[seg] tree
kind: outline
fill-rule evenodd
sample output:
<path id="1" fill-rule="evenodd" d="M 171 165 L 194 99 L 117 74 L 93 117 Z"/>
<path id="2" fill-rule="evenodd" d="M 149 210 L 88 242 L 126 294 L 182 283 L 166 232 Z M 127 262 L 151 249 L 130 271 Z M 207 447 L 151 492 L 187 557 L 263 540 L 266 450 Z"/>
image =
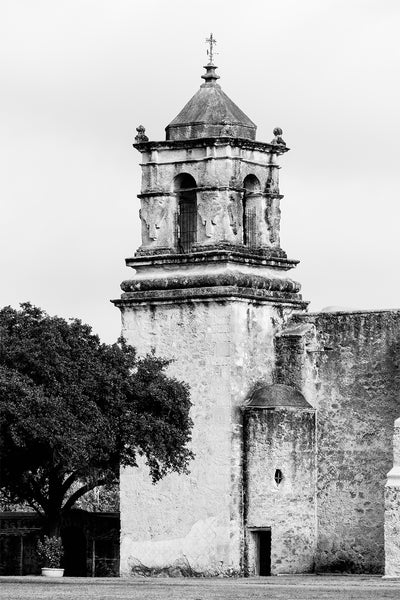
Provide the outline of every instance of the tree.
<path id="1" fill-rule="evenodd" d="M 169 362 L 151 354 L 139 359 L 134 349 L 121 339 L 114 345 L 102 344 L 89 326 L 76 319 L 68 321 L 50 315 L 26 302 L 18 311 L 8 306 L 0 310 L 0 489 L 10 501 L 27 503 L 45 517 L 49 535 L 59 535 L 61 518 L 90 489 L 117 481 L 120 465 L 136 467 L 138 455 L 144 457 L 154 483 L 171 471 L 186 472 L 188 463 L 193 456 L 188 447 L 192 422 L 189 416 L 190 402 L 188 385 L 166 375 L 165 370 Z"/>

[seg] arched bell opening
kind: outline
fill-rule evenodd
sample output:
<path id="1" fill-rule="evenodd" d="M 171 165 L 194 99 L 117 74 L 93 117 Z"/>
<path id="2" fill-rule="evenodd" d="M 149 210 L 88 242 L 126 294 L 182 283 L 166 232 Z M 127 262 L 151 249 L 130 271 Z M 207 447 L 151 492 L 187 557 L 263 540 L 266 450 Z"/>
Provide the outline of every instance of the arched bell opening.
<path id="1" fill-rule="evenodd" d="M 195 179 L 189 174 L 183 173 L 174 178 L 174 190 L 177 195 L 178 203 L 178 248 L 180 252 L 185 253 L 191 252 L 193 244 L 197 241 L 197 202 L 196 191 L 197 185 Z"/>
<path id="2" fill-rule="evenodd" d="M 244 193 L 243 198 L 243 244 L 249 247 L 253 247 L 256 246 L 257 233 L 256 230 L 257 223 L 256 214 L 256 206 L 251 201 L 251 195 L 259 193 L 261 190 L 260 182 L 256 176 L 252 174 L 246 176 L 243 182 Z"/>

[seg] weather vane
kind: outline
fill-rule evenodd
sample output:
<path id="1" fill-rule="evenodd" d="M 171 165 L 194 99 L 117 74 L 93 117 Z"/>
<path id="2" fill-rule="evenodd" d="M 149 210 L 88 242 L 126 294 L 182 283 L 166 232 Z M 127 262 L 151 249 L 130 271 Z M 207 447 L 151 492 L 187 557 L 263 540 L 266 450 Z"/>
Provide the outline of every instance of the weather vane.
<path id="1" fill-rule="evenodd" d="M 213 66 L 213 60 L 214 54 L 218 54 L 214 51 L 214 46 L 215 46 L 217 42 L 213 36 L 212 32 L 209 38 L 206 39 L 206 43 L 210 44 L 209 45 L 209 49 L 207 49 L 207 55 L 209 56 L 209 60 L 208 64 Z"/>

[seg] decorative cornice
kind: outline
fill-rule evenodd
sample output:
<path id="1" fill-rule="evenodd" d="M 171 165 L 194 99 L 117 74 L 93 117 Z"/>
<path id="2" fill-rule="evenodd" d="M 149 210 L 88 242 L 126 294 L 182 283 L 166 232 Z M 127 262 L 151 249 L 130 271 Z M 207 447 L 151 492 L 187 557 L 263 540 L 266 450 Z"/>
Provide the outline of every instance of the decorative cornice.
<path id="1" fill-rule="evenodd" d="M 197 192 L 208 191 L 221 191 L 245 193 L 246 192 L 246 188 L 239 186 L 199 186 L 192 188 L 185 188 L 185 192 L 193 191 Z M 138 199 L 159 196 L 178 196 L 181 190 L 173 191 L 158 190 L 155 189 L 137 194 Z M 282 194 L 270 192 L 271 191 L 259 191 L 255 192 L 247 193 L 247 198 L 262 196 L 266 198 L 276 198 L 283 199 L 284 197 Z"/>
<path id="2" fill-rule="evenodd" d="M 153 290 L 134 292 L 122 294 L 121 298 L 110 301 L 121 309 L 130 306 L 148 304 L 167 304 L 215 301 L 222 301 L 224 302 L 233 300 L 246 301 L 251 300 L 258 303 L 265 303 L 291 307 L 297 310 L 306 310 L 308 303 L 302 300 L 301 296 L 295 293 L 286 293 L 262 289 L 244 288 L 233 286 L 216 286 L 190 289 L 186 288 L 161 290 Z"/>
<path id="3" fill-rule="evenodd" d="M 154 290 L 169 290 L 206 288 L 219 287 L 217 288 L 251 289 L 253 293 L 260 290 L 264 291 L 279 292 L 297 294 L 300 290 L 300 284 L 288 278 L 271 277 L 238 271 L 229 270 L 216 272 L 204 270 L 200 272 L 176 272 L 171 275 L 159 276 L 152 277 L 148 275 L 142 278 L 140 275 L 136 278 L 123 281 L 120 288 L 126 293 L 147 291 Z"/>
<path id="4" fill-rule="evenodd" d="M 169 149 L 186 148 L 190 149 L 196 147 L 219 146 L 234 146 L 251 150 L 258 150 L 262 152 L 280 155 L 290 150 L 286 146 L 262 142 L 243 138 L 221 137 L 209 137 L 205 138 L 194 138 L 181 140 L 149 141 L 136 143 L 132 145 L 140 152 L 149 152 L 160 148 Z"/>
<path id="5" fill-rule="evenodd" d="M 135 268 L 139 267 L 162 266 L 182 266 L 187 265 L 225 263 L 240 264 L 244 265 L 268 267 L 285 271 L 289 270 L 295 267 L 299 262 L 298 260 L 288 259 L 285 252 L 280 249 L 262 248 L 251 250 L 245 247 L 233 246 L 227 249 L 204 247 L 199 247 L 198 251 L 184 254 L 166 253 L 165 248 L 161 249 L 162 253 L 158 254 L 153 250 L 139 250 L 135 257 L 125 259 L 126 265 Z"/>
<path id="6" fill-rule="evenodd" d="M 294 266 L 297 261 L 289 261 L 286 257 L 258 256 L 251 253 L 237 252 L 231 250 L 215 249 L 191 254 L 151 256 L 140 256 L 127 260 L 127 265 L 134 268 L 135 272 L 133 278 L 122 282 L 121 287 L 123 293 L 120 300 L 113 301 L 118 305 L 128 305 L 133 303 L 156 302 L 176 302 L 181 301 L 236 298 L 257 300 L 258 302 L 289 305 L 303 311 L 308 303 L 303 300 L 300 294 L 301 285 L 288 277 L 285 272 Z"/>

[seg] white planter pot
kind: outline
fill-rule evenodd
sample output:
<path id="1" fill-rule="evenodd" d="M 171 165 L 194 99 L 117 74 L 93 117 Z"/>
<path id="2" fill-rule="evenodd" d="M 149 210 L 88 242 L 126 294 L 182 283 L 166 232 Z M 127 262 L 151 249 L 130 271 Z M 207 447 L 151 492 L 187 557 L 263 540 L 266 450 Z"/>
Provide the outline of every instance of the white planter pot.
<path id="1" fill-rule="evenodd" d="M 53 568 L 45 567 L 41 569 L 42 576 L 47 577 L 63 577 L 64 573 L 64 569 L 62 568 Z"/>

